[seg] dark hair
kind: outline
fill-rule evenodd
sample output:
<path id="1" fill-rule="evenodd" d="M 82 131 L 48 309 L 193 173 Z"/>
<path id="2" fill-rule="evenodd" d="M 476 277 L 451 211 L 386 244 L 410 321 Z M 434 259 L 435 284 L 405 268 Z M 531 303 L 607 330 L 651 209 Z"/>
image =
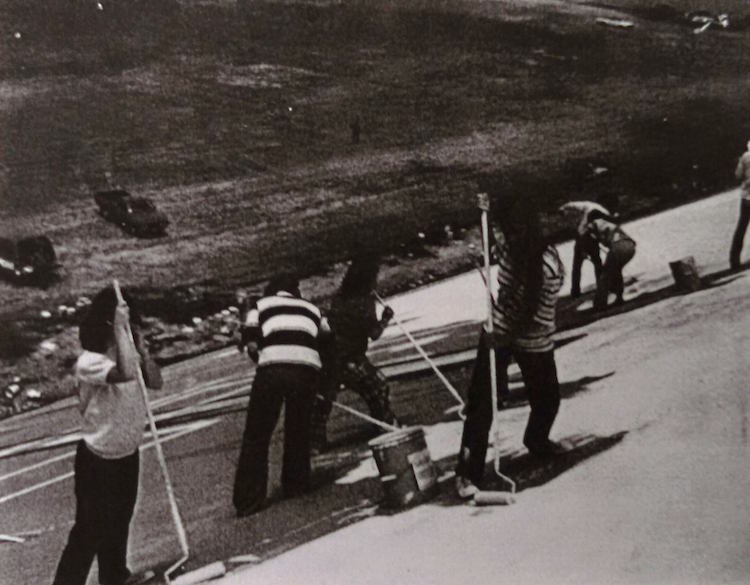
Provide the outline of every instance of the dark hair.
<path id="1" fill-rule="evenodd" d="M 549 243 L 544 237 L 542 232 L 539 212 L 536 203 L 525 197 L 510 202 L 502 207 L 496 217 L 501 230 L 506 240 L 513 272 L 515 276 L 524 288 L 524 302 L 522 318 L 526 319 L 534 314 L 543 282 L 544 255 Z"/>
<path id="2" fill-rule="evenodd" d="M 603 193 L 598 199 L 598 202 L 610 212 L 610 214 L 615 214 L 619 213 L 620 202 L 618 194 L 613 192 Z"/>
<path id="3" fill-rule="evenodd" d="M 117 305 L 117 299 L 114 288 L 110 286 L 103 289 L 94 297 L 79 327 L 79 337 L 82 348 L 89 351 L 100 353 L 105 353 L 109 347 L 113 333 L 113 322 L 115 309 Z M 140 324 L 141 320 L 131 296 L 123 290 L 123 297 L 130 309 L 130 317 L 131 323 Z"/>
<path id="4" fill-rule="evenodd" d="M 264 296 L 270 296 L 282 291 L 292 294 L 295 296 L 300 296 L 299 287 L 299 280 L 296 275 L 289 273 L 283 273 L 272 278 L 264 289 Z"/>
<path id="5" fill-rule="evenodd" d="M 380 266 L 380 260 L 378 256 L 368 254 L 355 257 L 352 261 L 342 281 L 340 292 L 343 297 L 351 297 L 362 296 L 370 293 L 375 287 Z"/>

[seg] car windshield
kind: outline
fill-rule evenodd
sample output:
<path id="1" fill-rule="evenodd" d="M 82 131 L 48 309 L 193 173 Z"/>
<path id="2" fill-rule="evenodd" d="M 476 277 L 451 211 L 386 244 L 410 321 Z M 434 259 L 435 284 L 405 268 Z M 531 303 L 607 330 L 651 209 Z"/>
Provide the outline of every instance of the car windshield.
<path id="1" fill-rule="evenodd" d="M 133 211 L 143 212 L 154 211 L 155 207 L 152 202 L 146 199 L 133 199 L 130 206 Z"/>

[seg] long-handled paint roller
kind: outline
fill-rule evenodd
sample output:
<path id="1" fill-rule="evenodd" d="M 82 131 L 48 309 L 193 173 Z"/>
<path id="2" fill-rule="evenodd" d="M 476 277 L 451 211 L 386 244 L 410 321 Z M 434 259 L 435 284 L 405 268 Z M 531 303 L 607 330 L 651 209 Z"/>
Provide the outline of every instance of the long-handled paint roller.
<path id="1" fill-rule="evenodd" d="M 159 437 L 153 413 L 149 404 L 148 393 L 140 364 L 137 364 L 136 371 L 137 381 L 145 404 L 149 424 L 158 460 L 164 480 L 172 516 L 183 555 L 179 560 L 164 572 L 164 578 L 168 585 L 171 583 L 169 575 L 185 563 L 189 557 L 189 548 L 185 529 L 179 511 Z M 125 304 L 118 281 L 114 279 L 112 284 L 119 304 Z M 128 322 L 126 326 L 129 339 L 135 345 L 133 334 Z"/>
<path id="2" fill-rule="evenodd" d="M 511 489 L 510 493 L 504 491 L 484 492 L 478 492 L 474 497 L 474 504 L 479 505 L 506 504 L 513 503 L 516 485 L 512 479 L 501 473 L 500 466 L 500 426 L 498 408 L 496 358 L 494 348 L 490 344 L 489 353 L 490 377 L 490 391 L 492 402 L 493 421 L 492 428 L 492 446 L 494 453 L 494 472 L 509 485 Z M 486 193 L 479 193 L 478 198 L 478 206 L 481 211 L 481 220 L 485 277 L 485 284 L 487 307 L 487 320 L 485 328 L 489 337 L 493 336 L 493 303 L 491 287 L 491 274 L 488 212 L 490 205 L 489 198 Z"/>
<path id="3" fill-rule="evenodd" d="M 431 368 L 439 379 L 456 400 L 460 406 L 459 417 L 463 420 L 466 418 L 464 412 L 465 404 L 459 393 L 439 369 L 433 360 L 429 356 L 422 347 L 412 335 L 405 327 L 401 321 L 394 315 L 393 319 L 396 324 L 409 341 Z M 375 291 L 373 291 L 376 298 L 384 307 L 387 306 L 383 298 Z"/>

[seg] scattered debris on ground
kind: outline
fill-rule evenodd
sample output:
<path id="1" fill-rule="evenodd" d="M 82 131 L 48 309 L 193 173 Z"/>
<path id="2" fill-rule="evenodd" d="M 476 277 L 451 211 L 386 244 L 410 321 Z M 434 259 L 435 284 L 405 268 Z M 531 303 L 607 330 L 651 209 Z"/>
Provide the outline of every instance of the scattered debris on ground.
<path id="1" fill-rule="evenodd" d="M 725 13 L 719 14 L 714 14 L 708 11 L 701 10 L 692 12 L 686 14 L 686 18 L 688 22 L 694 25 L 699 25 L 693 31 L 696 35 L 705 32 L 709 27 L 714 26 L 724 29 L 728 29 L 730 26 L 729 15 Z"/>
<path id="2" fill-rule="evenodd" d="M 624 19 L 601 17 L 596 18 L 596 23 L 602 25 L 611 27 L 627 29 L 632 28 L 635 26 L 633 21 Z"/>

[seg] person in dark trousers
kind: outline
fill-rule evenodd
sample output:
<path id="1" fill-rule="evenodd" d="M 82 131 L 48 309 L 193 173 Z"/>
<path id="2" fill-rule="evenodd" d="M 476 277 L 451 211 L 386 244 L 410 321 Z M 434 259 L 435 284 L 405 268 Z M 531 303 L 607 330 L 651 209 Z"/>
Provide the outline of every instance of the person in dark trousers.
<path id="1" fill-rule="evenodd" d="M 557 298 L 564 276 L 562 263 L 549 235 L 542 229 L 538 215 L 531 202 L 520 200 L 506 207 L 499 216 L 501 234 L 497 236 L 494 256 L 498 265 L 497 280 L 498 290 L 493 301 L 492 313 L 494 331 L 491 337 L 483 330 L 467 397 L 466 414 L 456 472 L 456 488 L 460 498 L 468 498 L 476 493 L 483 477 L 489 434 L 493 420 L 489 352 L 495 351 L 499 395 L 507 394 L 507 367 L 513 357 L 520 367 L 531 409 L 523 439 L 524 444 L 533 455 L 545 457 L 563 453 L 565 448 L 549 439 L 549 435 L 559 409 L 560 397 L 552 336 L 555 330 L 555 314 Z"/>
<path id="2" fill-rule="evenodd" d="M 386 377 L 371 363 L 366 354 L 370 340 L 378 340 L 393 316 L 391 307 L 385 307 L 380 318 L 377 317 L 375 291 L 379 269 L 379 259 L 373 255 L 363 255 L 354 259 L 346 272 L 339 291 L 331 303 L 329 318 L 334 335 L 333 345 L 330 349 L 330 356 L 326 382 L 327 396 L 315 403 L 313 414 L 313 442 L 315 450 L 322 451 L 327 447 L 326 427 L 333 401 L 339 389 L 348 389 L 360 395 L 366 403 L 372 416 L 389 424 L 398 424 L 390 406 L 390 390 Z"/>
<path id="3" fill-rule="evenodd" d="M 328 324 L 314 304 L 301 298 L 298 279 L 291 275 L 282 275 L 271 280 L 261 297 L 249 311 L 242 329 L 243 343 L 248 346 L 251 356 L 257 356 L 257 369 L 252 388 L 233 491 L 233 504 L 240 518 L 260 511 L 265 506 L 268 477 L 268 454 L 271 436 L 279 418 L 281 407 L 285 405 L 283 465 L 281 479 L 284 497 L 293 497 L 308 491 L 310 483 L 310 416 L 318 387 L 321 364 L 319 349 L 320 338 L 330 333 Z"/>
<path id="4" fill-rule="evenodd" d="M 593 306 L 595 312 L 607 309 L 609 292 L 614 292 L 616 296 L 615 304 L 619 305 L 624 302 L 624 290 L 623 267 L 634 257 L 636 250 L 636 242 L 616 223 L 609 217 L 597 212 L 592 212 L 588 214 L 585 233 L 607 249 L 607 255 L 601 272 L 597 281 L 597 286 Z"/>
<path id="5" fill-rule="evenodd" d="M 76 362 L 75 371 L 80 410 L 83 416 L 82 437 L 77 446 L 74 468 L 76 507 L 75 521 L 56 571 L 53 585 L 85 585 L 94 557 L 98 560 L 99 582 L 103 585 L 127 585 L 141 583 L 153 577 L 153 573 L 131 574 L 126 562 L 129 527 L 136 503 L 139 477 L 139 446 L 142 441 L 148 413 L 141 392 L 134 382 L 139 360 L 146 384 L 152 388 L 160 388 L 162 384 L 159 369 L 150 358 L 137 329 L 133 328 L 136 348 L 131 342 L 126 329 L 129 322 L 138 323 L 140 318 L 125 304 L 119 304 L 114 290 L 110 286 L 96 295 L 79 329 L 80 340 L 83 351 Z"/>
<path id="6" fill-rule="evenodd" d="M 740 210 L 738 220 L 732 240 L 730 251 L 730 267 L 737 270 L 741 265 L 740 260 L 744 242 L 745 235 L 750 218 L 750 141 L 747 142 L 747 151 L 743 153 L 739 159 L 735 172 L 736 178 L 741 181 L 741 189 Z"/>

